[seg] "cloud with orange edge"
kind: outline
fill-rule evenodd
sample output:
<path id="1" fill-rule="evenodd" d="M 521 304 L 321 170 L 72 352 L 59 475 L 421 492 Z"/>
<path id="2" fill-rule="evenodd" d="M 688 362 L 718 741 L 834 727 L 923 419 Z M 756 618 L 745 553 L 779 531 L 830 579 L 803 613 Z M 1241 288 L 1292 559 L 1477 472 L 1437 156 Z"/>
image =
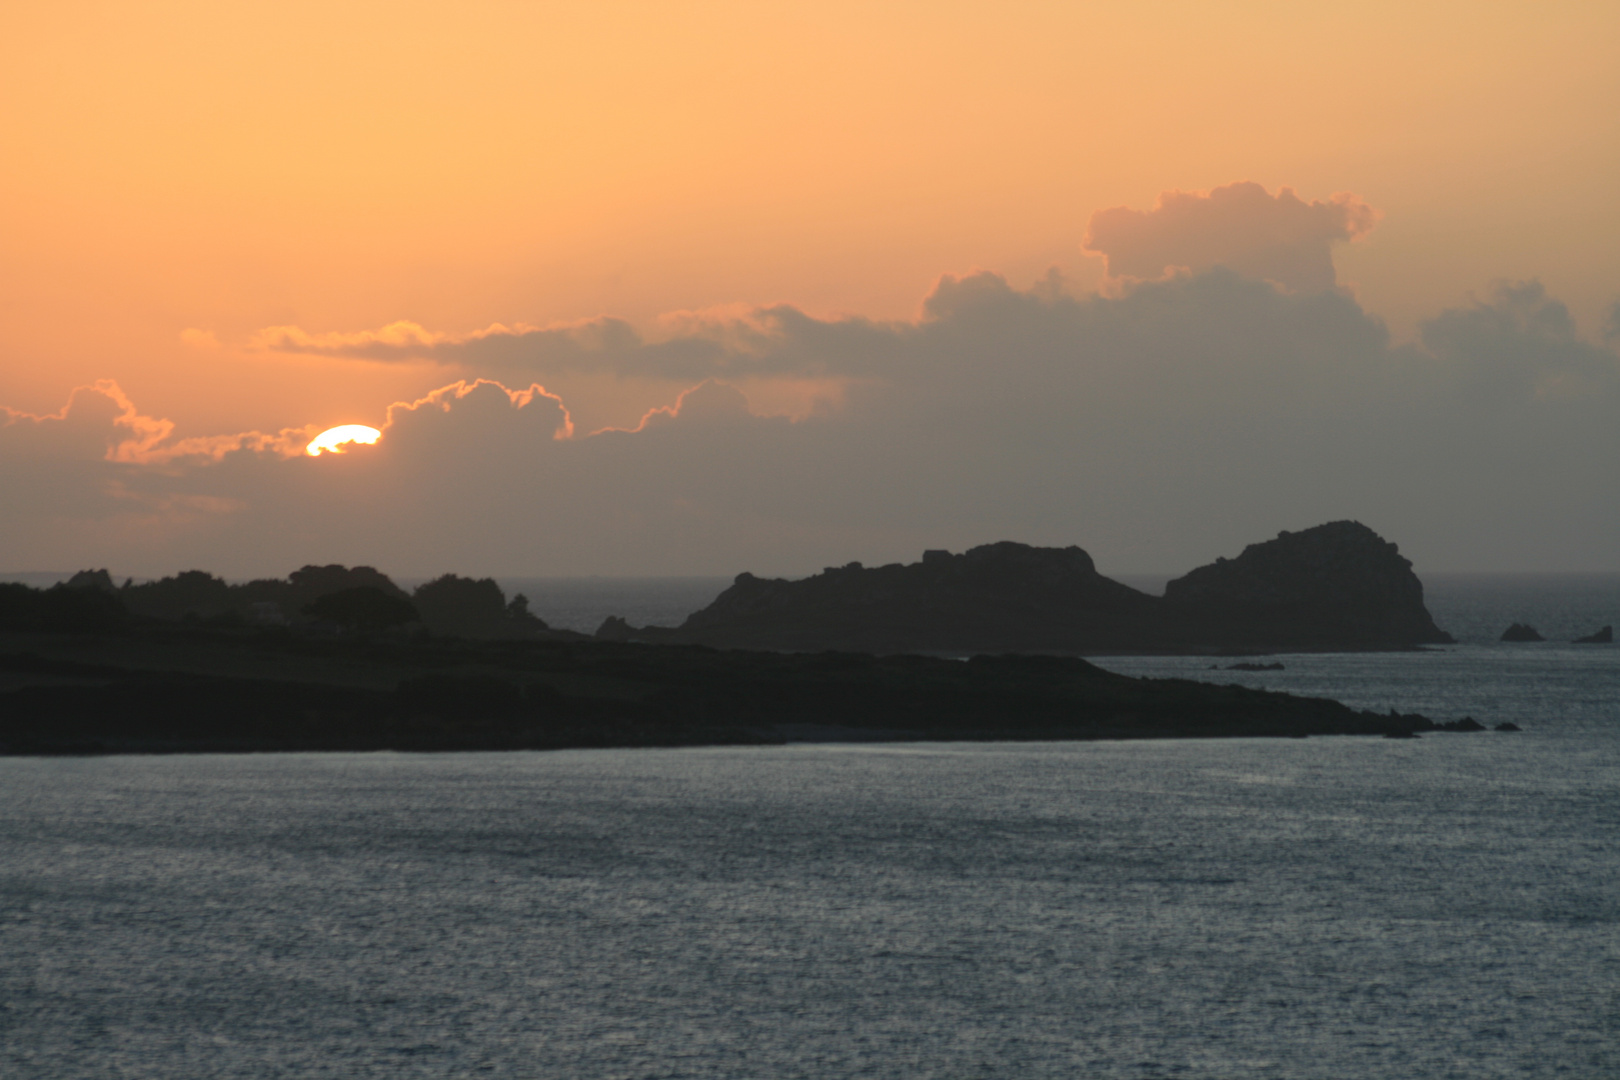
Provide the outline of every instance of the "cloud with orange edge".
<path id="1" fill-rule="evenodd" d="M 876 373 L 870 347 L 887 341 L 896 326 L 857 318 L 818 320 L 789 304 L 675 313 L 660 321 L 661 338 L 647 338 L 626 321 L 607 317 L 548 327 L 497 324 L 461 335 L 431 330 L 412 322 L 397 322 L 375 330 L 313 334 L 291 325 L 267 328 L 254 336 L 249 347 L 279 353 L 396 363 L 425 360 L 481 372 L 516 372 L 541 376 L 569 374 L 602 375 L 630 379 L 701 381 L 707 379 L 866 377 Z"/>
<path id="2" fill-rule="evenodd" d="M 1083 245 L 1086 250 L 1105 257 L 1107 275 L 1115 279 L 1153 280 L 1175 271 L 1199 273 L 1221 265 L 1242 275 L 1270 281 L 1294 292 L 1323 292 L 1336 285 L 1332 245 L 1365 237 L 1382 215 L 1351 192 L 1338 192 L 1325 201 L 1303 202 L 1291 187 L 1283 187 L 1273 196 L 1260 183 L 1239 182 L 1203 192 L 1162 192 L 1152 210 L 1143 211 L 1121 206 L 1093 213 Z"/>
<path id="3" fill-rule="evenodd" d="M 47 447 L 68 451 L 74 457 L 96 456 L 108 462 L 142 465 L 164 464 L 182 459 L 218 460 L 228 453 L 241 450 L 290 456 L 300 452 L 314 431 L 311 427 L 288 428 L 272 435 L 257 431 L 171 440 L 175 426 L 172 421 L 143 414 L 115 380 L 105 379 L 71 389 L 65 406 L 53 414 L 35 414 L 0 406 L 0 444 L 12 452 L 25 453 Z"/>
<path id="4" fill-rule="evenodd" d="M 854 386 L 842 405 L 796 423 L 752 411 L 737 387 L 711 377 L 627 427 L 580 435 L 562 398 L 539 383 L 469 377 L 388 407 L 379 442 L 333 459 L 302 454 L 307 428 L 177 441 L 168 422 L 142 413 L 112 383 L 79 389 L 59 414 L 0 413 L 0 505 L 28 509 L 0 517 L 0 548 L 18 569 L 111 564 L 139 573 L 202 566 L 231 574 L 280 573 L 302 561 L 366 562 L 402 573 L 721 573 L 800 570 L 854 558 L 880 560 L 1009 537 L 1044 543 L 1084 543 L 1104 566 L 1129 558 L 1139 568 L 1187 566 L 1277 529 L 1352 515 L 1420 550 L 1455 552 L 1476 566 L 1525 564 L 1532 557 L 1577 568 L 1603 566 L 1620 547 L 1620 355 L 1581 336 L 1566 310 L 1534 283 L 1511 284 L 1426 322 L 1418 344 L 1393 344 L 1384 325 L 1345 291 L 1285 291 L 1224 268 L 1138 283 L 1113 297 L 1016 288 L 994 273 L 942 279 L 913 323 L 777 316 L 766 358 L 884 375 Z M 1504 516 L 1503 506 L 1535 506 L 1535 513 Z"/>

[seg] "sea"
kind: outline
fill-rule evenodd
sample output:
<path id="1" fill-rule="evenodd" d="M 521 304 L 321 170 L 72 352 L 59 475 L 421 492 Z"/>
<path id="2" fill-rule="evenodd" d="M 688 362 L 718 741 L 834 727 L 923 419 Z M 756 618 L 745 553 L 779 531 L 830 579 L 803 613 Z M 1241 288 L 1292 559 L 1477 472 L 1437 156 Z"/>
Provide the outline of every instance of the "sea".
<path id="1" fill-rule="evenodd" d="M 1426 577 L 1429 608 L 1460 644 L 1410 653 L 1277 655 L 1282 671 L 1229 671 L 1230 658 L 1109 657 L 1096 662 L 1116 672 L 1253 685 L 1523 729 L 1400 740 L 1337 738 L 1009 744 L 806 744 L 759 748 L 439 754 L 289 754 L 0 760 L 0 1078 L 338 1077 L 783 1078 L 1603 1078 L 1620 1076 L 1620 646 L 1574 646 L 1569 639 L 1620 622 L 1620 575 Z M 549 623 L 589 630 L 607 614 L 671 625 L 727 584 L 713 579 L 530 579 L 521 588 Z M 1516 646 L 1496 640 L 1510 622 L 1530 622 L 1549 640 Z"/>

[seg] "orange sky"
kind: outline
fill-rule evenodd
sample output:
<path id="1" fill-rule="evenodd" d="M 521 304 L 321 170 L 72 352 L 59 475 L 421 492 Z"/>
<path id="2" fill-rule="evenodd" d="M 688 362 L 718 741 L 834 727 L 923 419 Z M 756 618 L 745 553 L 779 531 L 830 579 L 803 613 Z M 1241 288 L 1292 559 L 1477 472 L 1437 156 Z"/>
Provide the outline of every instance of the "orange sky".
<path id="1" fill-rule="evenodd" d="M 787 300 L 814 312 L 909 317 L 938 274 L 992 267 L 1021 287 L 1059 264 L 1080 292 L 1097 285 L 1102 262 L 1079 251 L 1092 212 L 1246 179 L 1315 199 L 1350 190 L 1385 215 L 1370 237 L 1339 250 L 1339 278 L 1398 332 L 1502 278 L 1539 278 L 1589 334 L 1620 289 L 1618 6 L 1612 4 L 968 3 L 206 3 L 140 3 L 73 2 L 0 8 L 0 404 L 40 412 L 58 409 L 73 386 L 108 377 L 187 434 L 380 420 L 386 404 L 445 383 L 445 370 L 266 355 L 245 347 L 256 330 L 289 323 L 312 333 L 361 331 L 406 318 L 443 333 L 613 314 L 649 329 L 668 311 Z M 619 423 L 668 390 L 625 392 L 579 387 L 570 405 Z"/>

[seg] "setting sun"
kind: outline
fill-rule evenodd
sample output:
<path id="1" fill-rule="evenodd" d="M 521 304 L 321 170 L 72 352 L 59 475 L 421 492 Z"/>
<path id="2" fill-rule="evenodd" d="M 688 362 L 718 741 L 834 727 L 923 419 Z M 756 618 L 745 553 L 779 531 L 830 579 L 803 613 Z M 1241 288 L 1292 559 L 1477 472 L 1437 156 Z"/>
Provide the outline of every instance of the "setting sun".
<path id="1" fill-rule="evenodd" d="M 324 431 L 308 444 L 306 451 L 311 456 L 320 456 L 322 452 L 342 453 L 345 444 L 353 443 L 374 444 L 380 437 L 380 430 L 368 426 L 351 424 L 337 426 Z"/>

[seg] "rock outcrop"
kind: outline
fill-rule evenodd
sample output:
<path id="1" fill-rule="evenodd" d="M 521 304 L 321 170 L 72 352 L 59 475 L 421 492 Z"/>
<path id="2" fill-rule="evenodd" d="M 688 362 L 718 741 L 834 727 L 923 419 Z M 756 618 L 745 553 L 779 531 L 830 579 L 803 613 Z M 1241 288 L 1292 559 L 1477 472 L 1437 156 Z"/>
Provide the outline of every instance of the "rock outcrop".
<path id="1" fill-rule="evenodd" d="M 525 637 L 547 629 L 545 623 L 527 611 L 528 600 L 521 593 L 509 603 L 496 581 L 489 578 L 475 580 L 451 574 L 445 574 L 418 587 L 412 599 L 423 623 L 430 632 L 455 637 L 493 639 Z"/>
<path id="2" fill-rule="evenodd" d="M 1078 652 L 1163 645 L 1157 599 L 1100 575 L 1089 555 L 1079 548 L 1042 548 L 1002 541 L 958 554 L 929 550 L 920 563 L 869 568 L 852 563 L 803 580 L 763 579 L 744 573 L 708 607 L 690 616 L 680 628 L 655 637 L 720 646 L 793 651 L 835 650 L 880 653 Z M 601 632 L 604 637 L 648 637 L 610 619 Z"/>
<path id="3" fill-rule="evenodd" d="M 112 593 L 116 592 L 116 587 L 108 570 L 104 568 L 96 570 L 82 570 L 75 573 L 65 584 L 70 588 L 83 588 L 96 589 L 103 592 Z"/>
<path id="4" fill-rule="evenodd" d="M 744 573 L 708 607 L 693 614 L 677 629 L 633 628 L 616 616 L 605 621 L 597 636 L 609 640 L 660 641 L 788 651 L 840 650 L 877 653 L 1158 652 L 1287 649 L 1388 649 L 1451 641 L 1424 608 L 1421 584 L 1395 547 L 1358 522 L 1337 522 L 1251 546 L 1236 558 L 1201 568 L 1170 584 L 1163 598 L 1150 596 L 1100 575 L 1089 555 L 1079 548 L 1038 548 L 1011 542 L 984 545 L 961 554 L 929 550 L 919 563 L 866 568 L 855 562 L 803 580 L 763 579 Z"/>
<path id="5" fill-rule="evenodd" d="M 1501 635 L 1500 640 L 1504 642 L 1520 643 L 1541 642 L 1545 640 L 1543 636 L 1530 625 L 1515 622 Z"/>
<path id="6" fill-rule="evenodd" d="M 1573 639 L 1573 644 L 1612 644 L 1614 640 L 1614 631 L 1612 625 L 1606 625 L 1598 631 L 1590 635 Z"/>
<path id="7" fill-rule="evenodd" d="M 1284 532 L 1273 540 L 1250 545 L 1235 559 L 1220 559 L 1166 584 L 1164 599 L 1174 618 L 1196 628 L 1195 636 L 1229 646 L 1354 649 L 1451 643 L 1453 638 L 1436 626 L 1424 604 L 1422 584 L 1396 546 L 1357 521 L 1338 521 L 1294 533 Z"/>

